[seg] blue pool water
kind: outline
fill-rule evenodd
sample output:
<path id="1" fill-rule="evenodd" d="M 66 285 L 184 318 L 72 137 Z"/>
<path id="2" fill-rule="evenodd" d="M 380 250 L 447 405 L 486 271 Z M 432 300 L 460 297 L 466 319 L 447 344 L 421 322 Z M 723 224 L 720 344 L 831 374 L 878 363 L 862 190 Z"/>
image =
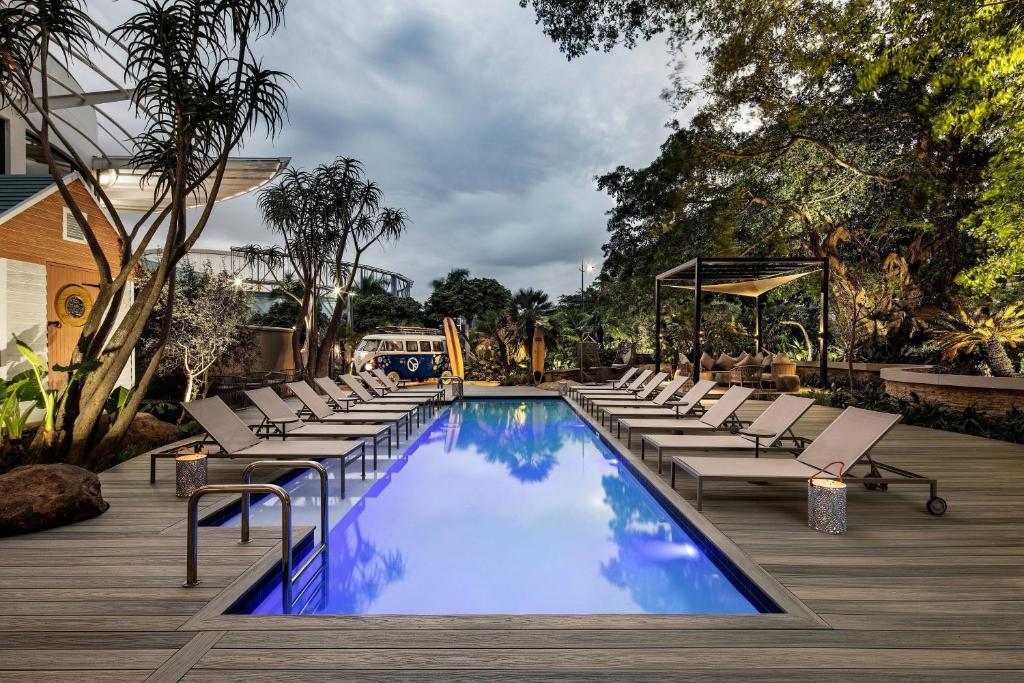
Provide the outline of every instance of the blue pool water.
<path id="1" fill-rule="evenodd" d="M 739 589 L 742 579 L 722 561 L 713 562 L 701 546 L 632 473 L 563 400 L 473 400 L 452 406 L 371 483 L 356 504 L 338 505 L 337 481 L 333 481 L 330 562 L 290 612 L 315 614 L 744 614 L 773 609 L 749 591 Z M 280 575 L 264 581 L 231 610 L 236 613 L 281 614 Z M 296 524 L 314 524 L 318 502 L 315 482 L 305 475 L 287 484 L 298 511 Z M 276 501 L 267 500 L 254 507 L 255 523 L 277 524 Z M 341 476 L 335 460 L 332 477 Z"/>

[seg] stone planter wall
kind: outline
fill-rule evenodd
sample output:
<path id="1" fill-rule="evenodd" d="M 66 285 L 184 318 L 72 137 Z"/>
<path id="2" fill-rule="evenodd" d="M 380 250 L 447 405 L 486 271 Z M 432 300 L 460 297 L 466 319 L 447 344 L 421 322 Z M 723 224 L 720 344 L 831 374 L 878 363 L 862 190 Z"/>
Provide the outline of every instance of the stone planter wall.
<path id="1" fill-rule="evenodd" d="M 931 373 L 920 368 L 882 369 L 880 376 L 885 386 L 886 393 L 892 396 L 910 399 L 915 395 L 925 401 L 944 404 L 949 407 L 961 410 L 973 405 L 981 412 L 992 415 L 1001 415 L 1015 407 L 1024 409 L 1024 378 L 1005 378 Z"/>
<path id="2" fill-rule="evenodd" d="M 882 370 L 903 368 L 926 368 L 930 366 L 899 364 L 889 364 L 854 362 L 853 367 L 854 381 L 880 381 L 880 374 Z M 817 361 L 796 361 L 798 375 L 804 380 L 819 375 L 819 365 Z M 847 363 L 843 361 L 830 361 L 828 364 L 830 380 L 844 380 L 848 377 L 849 368 Z"/>

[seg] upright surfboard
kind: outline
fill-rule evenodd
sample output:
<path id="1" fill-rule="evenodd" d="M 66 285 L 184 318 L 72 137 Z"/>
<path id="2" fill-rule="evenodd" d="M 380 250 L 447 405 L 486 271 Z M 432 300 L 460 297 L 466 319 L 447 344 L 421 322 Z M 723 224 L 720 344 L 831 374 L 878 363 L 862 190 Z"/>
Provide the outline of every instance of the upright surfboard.
<path id="1" fill-rule="evenodd" d="M 459 334 L 454 321 L 450 318 L 446 317 L 443 322 L 443 329 L 446 340 L 446 345 L 449 357 L 450 373 L 461 378 L 465 378 L 464 369 L 464 365 Z"/>
<path id="2" fill-rule="evenodd" d="M 535 384 L 540 384 L 543 380 L 545 364 L 546 350 L 543 332 L 538 327 L 534 332 L 531 348 L 531 367 Z"/>

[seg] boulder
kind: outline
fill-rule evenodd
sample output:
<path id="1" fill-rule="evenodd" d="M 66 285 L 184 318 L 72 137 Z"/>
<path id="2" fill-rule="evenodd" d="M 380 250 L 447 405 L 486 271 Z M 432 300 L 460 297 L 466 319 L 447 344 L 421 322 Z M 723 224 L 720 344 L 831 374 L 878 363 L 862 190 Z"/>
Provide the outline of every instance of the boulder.
<path id="1" fill-rule="evenodd" d="M 142 453 L 178 440 L 184 438 L 185 434 L 174 424 L 162 421 L 151 414 L 141 412 L 136 414 L 118 446 L 120 451 L 133 454 Z"/>
<path id="2" fill-rule="evenodd" d="M 110 505 L 102 498 L 100 482 L 96 474 L 84 469 L 66 464 L 41 464 L 18 467 L 0 476 L 0 536 L 33 532 L 73 523 L 94 517 L 106 511 Z"/>

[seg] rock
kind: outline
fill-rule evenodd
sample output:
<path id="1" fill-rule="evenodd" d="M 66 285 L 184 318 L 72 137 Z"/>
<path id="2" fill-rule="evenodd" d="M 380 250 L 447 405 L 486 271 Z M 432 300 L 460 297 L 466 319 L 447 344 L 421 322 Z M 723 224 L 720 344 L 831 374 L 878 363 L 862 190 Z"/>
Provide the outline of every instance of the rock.
<path id="1" fill-rule="evenodd" d="M 0 476 L 0 537 L 43 530 L 92 518 L 106 511 L 110 505 L 102 498 L 100 482 L 96 474 L 75 466 L 65 464 L 24 465 Z"/>
<path id="2" fill-rule="evenodd" d="M 134 418 L 119 445 L 121 451 L 132 453 L 141 453 L 167 444 L 183 438 L 185 434 L 174 424 L 162 421 L 150 414 L 139 412 Z"/>

